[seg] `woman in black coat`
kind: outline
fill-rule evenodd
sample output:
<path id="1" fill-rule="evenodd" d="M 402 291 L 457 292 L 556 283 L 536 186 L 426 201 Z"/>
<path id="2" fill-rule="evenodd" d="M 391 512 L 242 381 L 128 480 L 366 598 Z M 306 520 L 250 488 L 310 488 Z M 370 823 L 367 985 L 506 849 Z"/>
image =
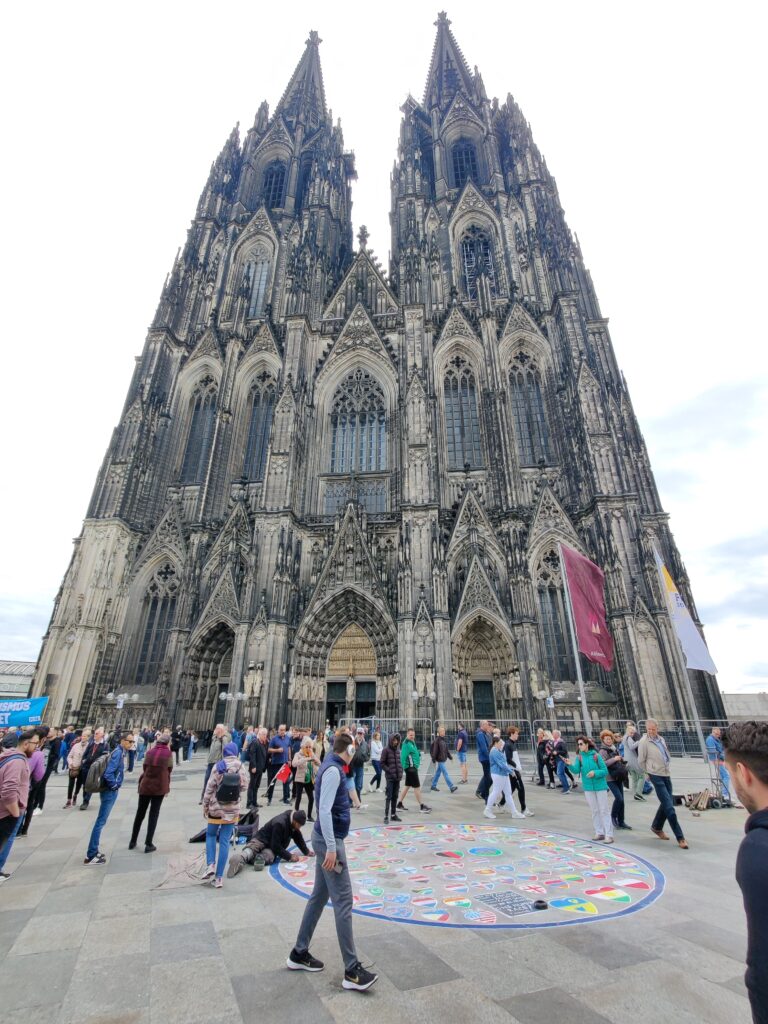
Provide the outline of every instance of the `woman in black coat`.
<path id="1" fill-rule="evenodd" d="M 387 746 L 383 748 L 381 758 L 381 767 L 386 779 L 385 810 L 384 823 L 387 824 L 390 820 L 397 822 L 402 820 L 397 814 L 397 804 L 399 796 L 400 782 L 403 776 L 403 770 L 400 755 L 400 737 L 397 732 L 390 736 Z"/>

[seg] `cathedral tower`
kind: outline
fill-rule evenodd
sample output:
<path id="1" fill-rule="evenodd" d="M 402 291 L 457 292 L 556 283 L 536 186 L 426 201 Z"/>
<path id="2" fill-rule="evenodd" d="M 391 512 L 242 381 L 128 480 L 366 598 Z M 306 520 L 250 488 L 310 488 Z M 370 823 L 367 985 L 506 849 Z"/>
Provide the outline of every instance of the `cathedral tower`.
<path id="1" fill-rule="evenodd" d="M 585 661 L 588 700 L 595 723 L 620 717 L 688 718 L 682 663 L 658 585 L 652 545 L 659 547 L 694 615 L 688 581 L 659 500 L 642 437 L 579 246 L 566 224 L 555 184 L 514 99 L 489 100 L 478 69 L 471 72 L 442 13 L 422 101 L 406 98 L 391 185 L 392 260 L 387 274 L 368 248 L 365 228 L 353 247 L 350 211 L 354 162 L 327 107 L 315 31 L 274 113 L 263 103 L 243 141 L 235 127 L 210 171 L 185 243 L 166 281 L 43 643 L 34 691 L 52 697 L 52 720 L 109 721 L 117 691 L 130 693 L 133 721 L 172 721 L 203 730 L 218 721 L 317 724 L 374 714 L 394 722 L 434 719 L 546 719 L 546 698 L 554 695 L 558 723 L 581 727 L 576 671 L 567 637 L 558 541 L 576 547 L 603 567 L 617 663 L 610 674 Z M 690 675 L 699 711 L 706 717 L 723 714 L 715 679 L 697 671 Z"/>

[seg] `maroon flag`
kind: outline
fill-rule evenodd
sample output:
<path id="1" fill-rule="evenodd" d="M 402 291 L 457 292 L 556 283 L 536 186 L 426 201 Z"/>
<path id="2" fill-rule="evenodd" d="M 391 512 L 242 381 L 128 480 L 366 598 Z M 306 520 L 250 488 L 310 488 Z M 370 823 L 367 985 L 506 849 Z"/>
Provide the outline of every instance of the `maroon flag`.
<path id="1" fill-rule="evenodd" d="M 578 649 L 591 661 L 602 665 L 608 672 L 613 664 L 613 642 L 607 626 L 604 599 L 604 574 L 598 566 L 574 550 L 565 545 L 561 545 L 562 560 L 570 597 Z"/>

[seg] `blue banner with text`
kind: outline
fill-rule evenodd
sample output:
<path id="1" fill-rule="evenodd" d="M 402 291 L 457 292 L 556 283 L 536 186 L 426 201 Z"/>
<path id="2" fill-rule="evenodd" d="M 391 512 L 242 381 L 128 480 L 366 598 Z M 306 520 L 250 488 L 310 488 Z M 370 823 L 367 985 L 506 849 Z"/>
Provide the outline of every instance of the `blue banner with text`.
<path id="1" fill-rule="evenodd" d="M 27 727 L 41 724 L 49 698 L 44 697 L 40 698 L 10 699 L 0 700 L 0 728 L 6 727 Z"/>

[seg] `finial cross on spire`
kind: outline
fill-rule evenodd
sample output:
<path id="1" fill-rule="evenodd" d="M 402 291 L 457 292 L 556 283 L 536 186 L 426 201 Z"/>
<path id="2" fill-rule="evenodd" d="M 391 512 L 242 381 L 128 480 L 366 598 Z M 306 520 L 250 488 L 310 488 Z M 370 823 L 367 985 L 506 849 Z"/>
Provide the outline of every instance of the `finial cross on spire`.
<path id="1" fill-rule="evenodd" d="M 448 19 L 447 12 L 443 11 L 438 13 L 438 20 L 433 24 L 438 27 L 441 23 L 445 23 L 446 27 L 450 27 L 451 23 L 450 19 Z"/>
<path id="2" fill-rule="evenodd" d="M 308 39 L 306 41 L 306 45 L 312 45 L 318 48 L 322 41 L 319 36 L 319 33 L 315 30 L 310 30 Z"/>

